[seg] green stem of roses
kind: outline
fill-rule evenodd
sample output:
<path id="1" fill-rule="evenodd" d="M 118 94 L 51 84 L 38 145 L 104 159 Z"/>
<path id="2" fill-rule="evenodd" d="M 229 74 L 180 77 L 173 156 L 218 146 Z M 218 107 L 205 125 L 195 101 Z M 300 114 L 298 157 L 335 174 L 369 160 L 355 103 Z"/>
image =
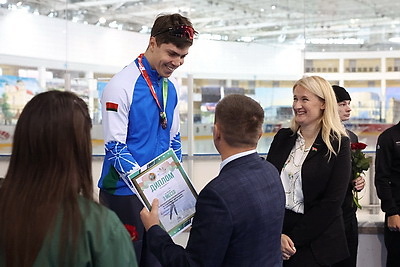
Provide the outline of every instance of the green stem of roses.
<path id="1" fill-rule="evenodd" d="M 358 196 L 358 191 L 353 188 L 353 200 L 354 202 L 357 207 L 357 208 L 362 209 L 362 207 L 359 202 L 360 198 Z M 355 179 L 359 177 L 362 174 L 358 172 L 357 171 Z"/>
<path id="2" fill-rule="evenodd" d="M 355 204 L 357 207 L 357 208 L 362 209 L 362 207 L 359 202 L 358 193 L 357 191 L 354 191 L 353 198 L 353 200 Z"/>

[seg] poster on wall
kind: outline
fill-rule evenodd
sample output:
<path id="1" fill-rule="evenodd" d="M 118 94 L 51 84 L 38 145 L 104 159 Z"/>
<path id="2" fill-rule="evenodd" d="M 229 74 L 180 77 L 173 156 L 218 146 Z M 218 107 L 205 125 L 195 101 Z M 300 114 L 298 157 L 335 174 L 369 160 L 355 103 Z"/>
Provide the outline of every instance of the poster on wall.
<path id="1" fill-rule="evenodd" d="M 9 75 L 0 75 L 0 154 L 11 154 L 11 146 L 14 129 L 16 123 L 22 110 L 28 101 L 32 99 L 34 95 L 35 95 L 43 90 L 36 79 Z"/>
<path id="2" fill-rule="evenodd" d="M 7 75 L 0 75 L 0 96 L 1 110 L 0 115 L 2 122 L 1 124 L 14 124 L 18 118 L 23 108 L 29 100 L 33 98 L 34 95 L 43 90 L 39 85 L 38 81 L 33 78 L 29 78 Z"/>

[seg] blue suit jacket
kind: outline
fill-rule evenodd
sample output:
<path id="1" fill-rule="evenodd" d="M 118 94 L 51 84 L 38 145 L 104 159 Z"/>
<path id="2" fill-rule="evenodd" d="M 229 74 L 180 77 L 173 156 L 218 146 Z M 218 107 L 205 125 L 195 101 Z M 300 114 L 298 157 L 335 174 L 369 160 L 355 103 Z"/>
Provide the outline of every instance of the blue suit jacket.
<path id="1" fill-rule="evenodd" d="M 223 167 L 219 175 L 208 184 L 204 188 L 199 195 L 196 207 L 196 212 L 186 249 L 174 243 L 167 233 L 158 226 L 154 226 L 148 230 L 147 240 L 150 248 L 164 266 L 178 267 L 183 266 L 207 266 L 211 267 L 226 266 L 232 267 L 239 266 L 273 267 L 282 265 L 281 245 L 280 241 L 284 214 L 285 197 L 279 174 L 274 166 L 262 158 L 256 153 L 233 160 Z"/>

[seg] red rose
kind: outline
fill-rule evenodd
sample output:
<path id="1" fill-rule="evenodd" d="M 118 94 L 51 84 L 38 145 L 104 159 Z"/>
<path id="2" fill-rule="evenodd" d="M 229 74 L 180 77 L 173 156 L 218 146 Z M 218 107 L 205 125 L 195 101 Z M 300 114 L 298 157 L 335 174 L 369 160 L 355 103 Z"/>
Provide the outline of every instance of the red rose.
<path id="1" fill-rule="evenodd" d="M 126 224 L 124 224 L 125 227 L 129 233 L 131 237 L 131 240 L 134 241 L 138 240 L 139 236 L 135 226 L 130 225 Z"/>
<path id="2" fill-rule="evenodd" d="M 352 179 L 352 180 L 356 179 L 362 174 L 369 169 L 371 160 L 371 157 L 367 157 L 361 150 L 365 149 L 367 145 L 363 143 L 353 143 L 352 142 L 351 147 Z M 353 187 L 353 199 L 354 203 L 357 207 L 361 209 L 362 208 L 359 202 L 360 198 L 358 196 L 358 192 Z"/>
<path id="3" fill-rule="evenodd" d="M 368 146 L 364 143 L 358 142 L 360 143 L 351 143 L 351 149 L 354 150 L 362 150 L 366 148 Z"/>

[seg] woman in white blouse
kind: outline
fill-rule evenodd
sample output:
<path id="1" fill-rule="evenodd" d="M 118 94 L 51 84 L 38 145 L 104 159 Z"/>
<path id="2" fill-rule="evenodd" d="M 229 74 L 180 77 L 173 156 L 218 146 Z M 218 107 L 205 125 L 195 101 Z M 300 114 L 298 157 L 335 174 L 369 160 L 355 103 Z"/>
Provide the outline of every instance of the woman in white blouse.
<path id="1" fill-rule="evenodd" d="M 336 97 L 330 84 L 323 78 L 315 76 L 301 78 L 293 87 L 293 106 L 294 115 L 290 128 L 283 128 L 276 134 L 270 148 L 267 159 L 279 170 L 286 195 L 286 204 L 285 217 L 282 235 L 282 255 L 284 260 L 284 266 L 329 266 L 347 257 L 348 252 L 341 213 L 341 208 L 350 175 L 350 142 L 338 115 Z"/>

